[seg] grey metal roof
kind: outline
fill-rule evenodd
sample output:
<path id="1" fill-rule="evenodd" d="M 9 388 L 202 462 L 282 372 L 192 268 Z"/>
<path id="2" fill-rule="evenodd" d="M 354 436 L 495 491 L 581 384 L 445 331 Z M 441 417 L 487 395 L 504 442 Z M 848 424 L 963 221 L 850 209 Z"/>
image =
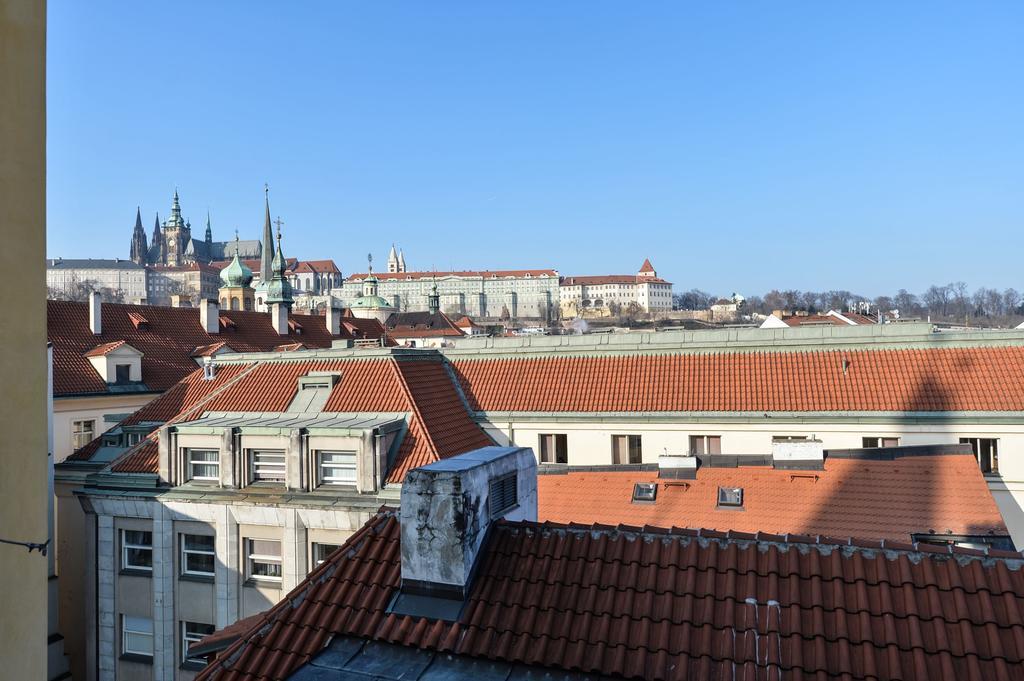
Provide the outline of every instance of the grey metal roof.
<path id="1" fill-rule="evenodd" d="M 294 429 L 304 429 L 311 433 L 342 435 L 358 435 L 368 430 L 379 429 L 387 431 L 403 428 L 406 417 L 406 413 L 353 413 L 331 412 L 325 413 L 295 412 L 206 412 L 198 419 L 177 424 L 177 431 L 186 433 L 215 434 L 226 428 L 239 428 L 241 432 L 251 434 L 285 434 Z"/>
<path id="2" fill-rule="evenodd" d="M 47 269 L 108 269 L 141 270 L 145 268 L 128 259 L 68 259 L 58 258 L 56 259 L 46 259 L 46 265 Z"/>

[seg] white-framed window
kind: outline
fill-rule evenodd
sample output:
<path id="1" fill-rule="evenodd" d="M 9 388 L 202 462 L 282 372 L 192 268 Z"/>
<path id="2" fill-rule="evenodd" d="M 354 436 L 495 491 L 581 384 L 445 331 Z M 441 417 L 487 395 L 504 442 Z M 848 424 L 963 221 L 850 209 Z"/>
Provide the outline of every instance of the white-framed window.
<path id="1" fill-rule="evenodd" d="M 971 444 L 975 457 L 978 461 L 982 472 L 988 474 L 994 474 L 998 472 L 998 439 L 992 438 L 962 437 L 958 439 L 961 444 Z"/>
<path id="2" fill-rule="evenodd" d="M 285 452 L 281 450 L 250 450 L 250 481 L 255 482 L 264 481 L 285 482 Z"/>
<path id="3" fill-rule="evenodd" d="M 218 481 L 220 473 L 219 451 L 214 449 L 196 449 L 188 448 L 186 452 L 187 472 L 190 480 L 205 481 Z"/>
<path id="4" fill-rule="evenodd" d="M 567 434 L 561 434 L 540 434 L 539 439 L 540 461 L 543 463 L 568 464 L 567 447 Z"/>
<path id="5" fill-rule="evenodd" d="M 93 440 L 95 436 L 95 419 L 72 420 L 72 432 L 73 448 L 76 450 L 84 446 Z"/>
<path id="6" fill-rule="evenodd" d="M 185 621 L 181 621 L 181 662 L 188 665 L 205 666 L 207 661 L 202 657 L 191 657 L 189 654 L 189 647 L 215 631 L 214 625 Z"/>
<path id="7" fill-rule="evenodd" d="M 612 447 L 612 464 L 637 464 L 642 463 L 642 443 L 640 435 L 611 435 Z"/>
<path id="8" fill-rule="evenodd" d="M 181 558 L 180 570 L 183 575 L 213 577 L 215 572 L 215 537 L 208 535 L 180 534 Z"/>
<path id="9" fill-rule="evenodd" d="M 321 484 L 355 486 L 357 478 L 357 454 L 353 451 L 318 451 L 318 457 L 319 479 Z"/>
<path id="10" fill-rule="evenodd" d="M 689 450 L 691 455 L 721 454 L 721 436 L 715 435 L 691 435 L 689 439 Z"/>
<path id="11" fill-rule="evenodd" d="M 121 553 L 122 557 L 121 568 L 127 570 L 139 570 L 152 571 L 152 535 L 151 531 L 132 530 L 122 529 L 121 534 Z"/>
<path id="12" fill-rule="evenodd" d="M 132 446 L 136 445 L 140 443 L 142 438 L 142 434 L 138 432 L 128 432 L 127 435 L 127 442 L 128 446 Z"/>
<path id="13" fill-rule="evenodd" d="M 314 542 L 312 545 L 312 561 L 314 567 L 321 565 L 326 560 L 328 556 L 340 547 L 340 545 Z"/>
<path id="14" fill-rule="evenodd" d="M 121 615 L 122 639 L 122 654 L 152 657 L 153 653 L 153 622 L 149 618 Z"/>
<path id="15" fill-rule="evenodd" d="M 862 448 L 899 447 L 899 437 L 862 437 Z"/>
<path id="16" fill-rule="evenodd" d="M 246 577 L 255 580 L 281 582 L 282 576 L 281 542 L 277 540 L 259 539 L 251 538 L 245 540 L 246 556 Z"/>

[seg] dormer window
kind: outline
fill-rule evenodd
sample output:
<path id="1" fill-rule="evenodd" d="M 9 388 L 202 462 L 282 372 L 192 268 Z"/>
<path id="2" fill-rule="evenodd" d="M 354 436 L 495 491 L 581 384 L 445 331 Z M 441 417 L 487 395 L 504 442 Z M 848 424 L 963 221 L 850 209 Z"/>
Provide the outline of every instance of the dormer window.
<path id="1" fill-rule="evenodd" d="M 220 468 L 219 453 L 216 449 L 195 449 L 189 448 L 186 455 L 187 472 L 190 480 L 213 482 L 219 481 Z"/>
<path id="2" fill-rule="evenodd" d="M 123 341 L 100 344 L 84 354 L 96 371 L 107 384 L 124 384 L 142 381 L 142 370 L 141 361 L 143 353 Z"/>
<path id="3" fill-rule="evenodd" d="M 321 485 L 339 485 L 355 487 L 357 472 L 357 453 L 353 451 L 321 451 L 318 453 L 319 459 L 319 481 Z"/>
<path id="4" fill-rule="evenodd" d="M 250 450 L 250 482 L 266 482 L 285 483 L 286 460 L 286 456 L 284 450 Z"/>
<path id="5" fill-rule="evenodd" d="M 124 384 L 130 382 L 130 376 L 131 364 L 115 364 L 115 383 L 120 384 Z"/>

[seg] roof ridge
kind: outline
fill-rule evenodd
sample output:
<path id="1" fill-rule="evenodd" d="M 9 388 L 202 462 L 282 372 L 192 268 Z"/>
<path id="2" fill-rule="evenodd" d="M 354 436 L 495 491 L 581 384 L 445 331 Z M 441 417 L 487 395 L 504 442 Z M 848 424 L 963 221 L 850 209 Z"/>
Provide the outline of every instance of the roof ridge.
<path id="1" fill-rule="evenodd" d="M 511 521 L 502 519 L 497 524 L 515 530 L 558 531 L 577 534 L 600 532 L 630 535 L 647 538 L 669 537 L 715 541 L 724 547 L 730 544 L 744 542 L 760 545 L 764 544 L 825 549 L 847 549 L 853 552 L 875 551 L 890 554 L 924 557 L 930 555 L 956 558 L 961 561 L 979 560 L 987 567 L 1003 561 L 1009 569 L 1024 569 L 1024 553 L 991 548 L 977 549 L 949 545 L 943 546 L 929 544 L 922 542 L 902 542 L 885 539 L 873 540 L 850 537 L 832 537 L 825 535 L 777 534 L 762 532 L 751 533 L 732 530 L 724 531 L 705 528 L 663 527 L 648 525 L 643 526 L 568 523 L 548 521 Z"/>

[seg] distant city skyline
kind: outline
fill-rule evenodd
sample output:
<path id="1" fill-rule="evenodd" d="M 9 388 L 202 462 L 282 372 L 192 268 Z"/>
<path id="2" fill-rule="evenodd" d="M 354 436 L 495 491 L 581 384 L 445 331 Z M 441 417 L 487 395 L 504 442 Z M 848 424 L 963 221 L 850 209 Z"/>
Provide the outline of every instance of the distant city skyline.
<path id="1" fill-rule="evenodd" d="M 796 3 L 758 7 L 661 3 L 636 6 L 584 3 L 486 5 L 454 3 L 366 5 L 183 2 L 167 6 L 52 1 L 48 13 L 48 258 L 127 257 L 137 205 L 148 233 L 156 211 L 166 220 L 175 186 L 192 228 L 204 229 L 209 209 L 215 240 L 260 238 L 264 181 L 270 184 L 271 213 L 284 220 L 284 253 L 292 258 L 333 258 L 345 274 L 365 269 L 367 251 L 383 264 L 392 242 L 404 249 L 410 270 L 557 268 L 564 275 L 633 273 L 647 256 L 678 293 L 696 287 L 717 293 L 761 294 L 771 289 L 845 289 L 871 297 L 961 280 L 975 287 L 1024 288 L 1018 263 L 1024 217 L 1024 87 L 1024 6 L 1015 3 L 828 6 Z"/>

